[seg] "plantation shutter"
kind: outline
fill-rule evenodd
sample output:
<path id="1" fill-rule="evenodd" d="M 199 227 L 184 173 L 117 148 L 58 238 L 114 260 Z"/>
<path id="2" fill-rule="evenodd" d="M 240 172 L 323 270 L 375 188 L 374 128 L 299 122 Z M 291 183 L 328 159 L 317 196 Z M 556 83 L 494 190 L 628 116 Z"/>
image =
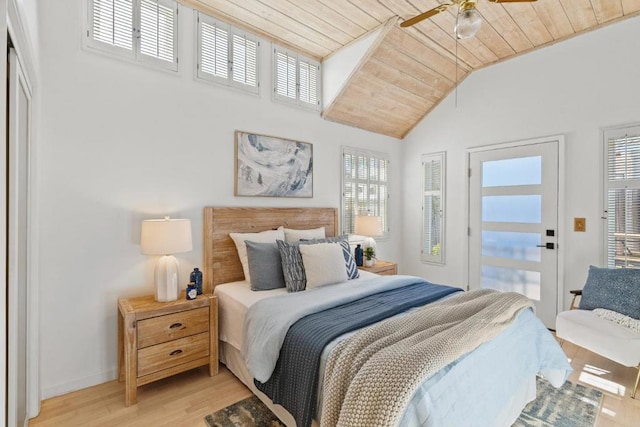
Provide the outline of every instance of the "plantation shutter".
<path id="1" fill-rule="evenodd" d="M 199 38 L 200 42 L 199 51 L 199 59 L 198 73 L 205 73 L 209 75 L 223 79 L 227 79 L 229 74 L 229 33 L 228 28 L 221 28 L 220 24 L 213 20 L 206 20 L 201 16 L 199 19 Z"/>
<path id="2" fill-rule="evenodd" d="M 86 46 L 91 48 L 169 69 L 177 70 L 177 21 L 178 7 L 175 0 L 90 0 L 89 5 Z"/>
<path id="3" fill-rule="evenodd" d="M 233 52 L 232 71 L 233 81 L 242 85 L 258 88 L 258 67 L 257 60 L 259 43 L 254 39 L 247 35 L 233 34 L 232 50 Z"/>
<path id="4" fill-rule="evenodd" d="M 299 97 L 300 101 L 315 106 L 318 104 L 318 87 L 317 83 L 318 81 L 319 65 L 317 65 L 308 60 L 300 60 L 299 65 L 299 89 L 300 95 Z"/>
<path id="5" fill-rule="evenodd" d="M 320 110 L 320 64 L 297 54 L 278 47 L 274 45 L 273 70 L 273 83 L 274 99 L 307 108 L 316 110 Z"/>
<path id="6" fill-rule="evenodd" d="M 445 153 L 436 153 L 422 156 L 423 176 L 423 193 L 422 210 L 423 215 L 421 259 L 427 262 L 444 263 L 444 165 Z"/>
<path id="7" fill-rule="evenodd" d="M 612 267 L 627 267 L 640 268 L 640 127 L 633 127 L 620 130 L 613 130 L 605 131 L 606 155 L 606 216 L 607 220 L 606 235 L 606 242 L 607 266 Z"/>
<path id="8" fill-rule="evenodd" d="M 140 35 L 140 53 L 152 58 L 171 63 L 175 63 L 176 39 L 177 7 L 174 1 L 152 0 L 140 0 Z"/>
<path id="9" fill-rule="evenodd" d="M 275 81 L 276 79 L 275 92 L 276 96 L 286 99 L 293 100 L 297 100 L 297 86 L 296 65 L 297 61 L 296 56 L 283 50 L 274 49 L 275 59 Z"/>
<path id="10" fill-rule="evenodd" d="M 202 79 L 214 81 L 239 88 L 243 90 L 259 94 L 259 76 L 258 72 L 259 42 L 257 37 L 241 32 L 230 25 L 203 14 L 198 13 L 197 20 L 198 36 L 197 76 Z"/>
<path id="11" fill-rule="evenodd" d="M 389 177 L 388 172 L 389 162 L 385 155 L 346 147 L 343 150 L 342 169 L 343 167 L 341 214 L 341 234 L 350 234 L 354 232 L 356 215 L 365 214 L 378 215 L 382 217 L 384 236 L 388 233 L 388 181 Z"/>
<path id="12" fill-rule="evenodd" d="M 90 18 L 90 36 L 92 40 L 115 48 L 127 50 L 133 52 L 133 36 L 132 32 L 133 24 L 133 0 L 94 0 L 91 4 Z"/>

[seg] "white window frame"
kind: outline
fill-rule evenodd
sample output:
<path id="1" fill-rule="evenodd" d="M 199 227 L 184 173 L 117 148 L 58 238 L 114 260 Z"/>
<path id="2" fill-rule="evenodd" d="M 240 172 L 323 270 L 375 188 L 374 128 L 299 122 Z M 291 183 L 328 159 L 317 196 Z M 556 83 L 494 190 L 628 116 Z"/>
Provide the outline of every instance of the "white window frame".
<path id="1" fill-rule="evenodd" d="M 178 12 L 179 8 L 176 0 L 150 0 L 173 10 L 173 22 L 174 26 L 173 37 L 173 60 L 170 62 L 141 52 L 140 30 L 141 26 L 141 4 L 143 0 L 131 0 L 132 6 L 132 20 L 131 24 L 132 44 L 131 49 L 116 46 L 94 39 L 93 34 L 93 13 L 95 0 L 87 0 L 86 4 L 85 23 L 83 31 L 83 47 L 88 50 L 105 54 L 112 57 L 126 60 L 137 63 L 141 63 L 154 68 L 174 71 L 178 71 Z"/>
<path id="2" fill-rule="evenodd" d="M 435 264 L 445 264 L 445 223 L 446 217 L 445 213 L 446 193 L 446 152 L 438 152 L 436 153 L 424 154 L 421 156 L 422 178 L 422 201 L 421 256 L 421 261 L 426 263 Z M 439 231 L 437 231 L 439 244 L 439 250 L 435 254 L 430 242 L 425 241 L 427 234 L 432 234 L 431 225 L 431 217 L 429 214 L 429 207 L 426 202 L 428 196 L 435 196 L 440 198 L 440 205 L 438 210 L 438 214 L 440 218 Z M 436 162 L 440 162 L 440 190 L 435 190 L 427 187 L 427 173 L 428 171 L 427 164 Z"/>
<path id="3" fill-rule="evenodd" d="M 273 44 L 272 55 L 272 92 L 274 101 L 296 106 L 302 109 L 317 111 L 321 111 L 322 103 L 321 95 L 322 93 L 321 87 L 322 81 L 322 68 L 320 63 L 314 60 L 292 51 Z M 277 89 L 278 78 L 277 63 L 277 58 L 279 52 L 295 59 L 296 69 L 296 97 L 294 98 L 278 94 Z M 316 68 L 317 72 L 316 77 L 316 103 L 313 104 L 300 100 L 300 65 L 303 61 Z"/>
<path id="4" fill-rule="evenodd" d="M 254 94 L 260 94 L 260 49 L 261 43 L 259 38 L 252 34 L 237 28 L 223 21 L 219 20 L 200 12 L 195 12 L 196 44 L 195 66 L 196 72 L 196 79 L 202 81 L 220 84 Z M 201 37 L 202 31 L 201 23 L 205 23 L 221 29 L 227 32 L 227 77 L 218 76 L 202 71 L 202 41 Z M 252 86 L 233 79 L 233 71 L 234 36 L 238 36 L 245 39 L 256 43 L 256 62 L 255 66 L 256 74 L 256 85 Z"/>
<path id="5" fill-rule="evenodd" d="M 353 227 L 348 227 L 344 220 L 346 213 L 345 187 L 346 183 L 350 182 L 367 185 L 384 183 L 387 192 L 386 198 L 382 199 L 378 198 L 377 202 L 372 200 L 371 194 L 369 194 L 363 206 L 358 206 L 353 209 L 351 223 L 355 227 L 355 216 L 359 214 L 365 214 L 378 215 L 382 216 L 383 231 L 383 235 L 375 238 L 378 240 L 383 240 L 389 237 L 390 233 L 390 192 L 391 184 L 390 163 L 389 154 L 352 147 L 342 146 L 340 159 L 341 183 L 340 234 L 354 234 Z M 347 178 L 345 171 L 345 155 L 363 156 L 368 159 L 373 158 L 387 162 L 387 177 L 386 181 L 377 180 L 372 181 L 368 171 L 366 179 L 351 178 Z M 354 201 L 357 205 L 357 194 Z"/>
<path id="6" fill-rule="evenodd" d="M 605 222 L 603 228 L 603 265 L 610 267 L 615 267 L 615 258 L 609 252 L 609 242 L 611 226 L 610 221 L 615 221 L 614 213 L 610 211 L 608 194 L 610 190 L 619 189 L 636 189 L 640 190 L 640 178 L 634 178 L 609 180 L 609 164 L 608 147 L 610 139 L 621 139 L 627 137 L 636 137 L 640 136 L 640 123 L 633 124 L 603 129 L 602 133 L 603 141 L 603 157 L 604 161 L 603 168 L 603 209 Z M 635 268 L 640 268 L 640 262 L 637 262 L 625 260 L 625 265 L 622 267 Z M 640 168 L 640 160 L 636 166 L 634 162 L 634 167 Z M 632 212 L 629 216 L 633 216 Z M 632 264 L 627 263 L 632 262 Z"/>

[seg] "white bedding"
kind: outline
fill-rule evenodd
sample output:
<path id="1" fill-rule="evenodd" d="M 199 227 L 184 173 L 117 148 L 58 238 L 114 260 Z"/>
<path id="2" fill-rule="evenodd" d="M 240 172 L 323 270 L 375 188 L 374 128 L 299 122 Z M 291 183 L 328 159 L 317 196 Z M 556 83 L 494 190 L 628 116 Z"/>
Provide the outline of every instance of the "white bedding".
<path id="1" fill-rule="evenodd" d="M 262 291 L 251 291 L 250 284 L 246 281 L 238 281 L 219 285 L 215 287 L 214 293 L 218 298 L 218 316 L 219 340 L 230 344 L 237 349 L 241 351 L 244 338 L 244 328 L 245 318 L 248 310 L 252 305 L 261 300 L 276 295 L 287 294 L 286 288 L 280 288 L 272 290 Z M 362 281 L 379 275 L 365 271 L 360 271 L 360 277 L 349 282 Z"/>

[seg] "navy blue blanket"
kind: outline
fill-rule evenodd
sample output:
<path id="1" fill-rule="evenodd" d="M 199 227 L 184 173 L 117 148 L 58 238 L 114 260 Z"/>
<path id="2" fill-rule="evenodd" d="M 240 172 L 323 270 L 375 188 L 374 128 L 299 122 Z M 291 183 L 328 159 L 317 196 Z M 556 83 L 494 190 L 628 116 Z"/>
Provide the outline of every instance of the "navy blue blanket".
<path id="1" fill-rule="evenodd" d="M 284 340 L 274 372 L 265 384 L 254 379 L 255 386 L 272 399 L 274 403 L 282 404 L 294 417 L 298 427 L 309 427 L 316 411 L 319 366 L 322 352 L 325 346 L 341 335 L 368 326 L 412 308 L 424 305 L 461 290 L 457 288 L 432 284 L 417 278 L 417 283 L 403 287 L 371 295 L 358 300 L 303 317 L 291 326 Z"/>

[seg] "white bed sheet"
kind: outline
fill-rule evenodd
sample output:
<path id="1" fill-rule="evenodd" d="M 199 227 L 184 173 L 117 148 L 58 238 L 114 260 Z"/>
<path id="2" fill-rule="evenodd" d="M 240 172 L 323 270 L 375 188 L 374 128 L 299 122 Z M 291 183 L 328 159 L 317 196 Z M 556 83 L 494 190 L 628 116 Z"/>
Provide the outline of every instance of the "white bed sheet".
<path id="1" fill-rule="evenodd" d="M 252 291 L 249 283 L 245 280 L 217 285 L 214 290 L 214 294 L 218 299 L 218 318 L 219 340 L 230 344 L 237 349 L 241 350 L 244 339 L 244 324 L 246 315 L 248 310 L 252 305 L 261 300 L 275 295 L 286 294 L 286 288 L 280 288 L 272 290 L 260 291 Z M 364 280 L 378 276 L 377 274 L 365 271 L 359 271 L 360 275 L 358 279 L 354 279 L 349 282 Z"/>

